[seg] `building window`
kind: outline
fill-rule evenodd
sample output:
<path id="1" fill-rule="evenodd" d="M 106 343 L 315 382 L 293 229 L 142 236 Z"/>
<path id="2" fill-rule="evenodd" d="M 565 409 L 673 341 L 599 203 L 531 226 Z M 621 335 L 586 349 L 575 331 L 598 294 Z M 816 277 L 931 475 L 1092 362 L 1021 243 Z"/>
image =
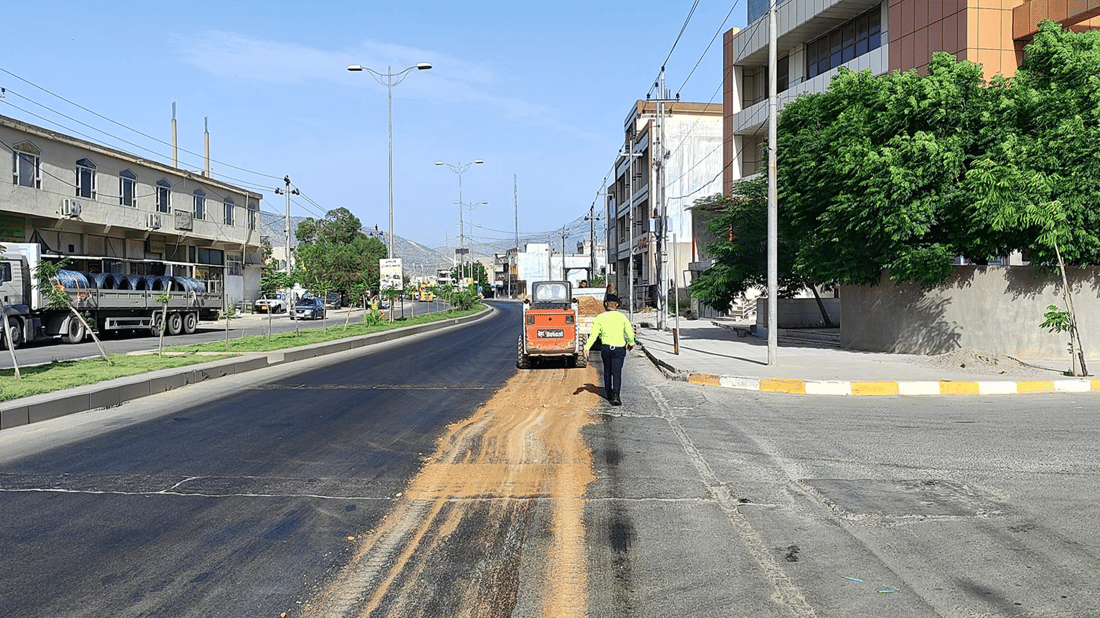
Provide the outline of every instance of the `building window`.
<path id="1" fill-rule="evenodd" d="M 194 190 L 194 204 L 193 215 L 195 220 L 203 220 L 205 213 L 205 192 L 200 189 Z"/>
<path id="2" fill-rule="evenodd" d="M 881 43 L 881 8 L 874 8 L 808 44 L 806 48 L 806 72 L 807 78 L 815 77 L 880 47 Z"/>
<path id="3" fill-rule="evenodd" d="M 84 158 L 76 161 L 76 196 L 88 199 L 96 199 L 96 166 L 88 159 Z"/>
<path id="4" fill-rule="evenodd" d="M 240 255 L 226 255 L 226 271 L 228 276 L 239 276 L 243 275 L 243 263 Z"/>
<path id="5" fill-rule="evenodd" d="M 234 225 L 234 203 L 232 199 L 227 197 L 224 202 L 224 216 L 223 221 L 225 225 Z"/>
<path id="6" fill-rule="evenodd" d="M 36 149 L 32 152 L 33 147 L 25 145 L 22 151 L 17 150 L 13 150 L 13 183 L 16 185 L 41 189 L 40 160 Z"/>
<path id="7" fill-rule="evenodd" d="M 123 206 L 136 207 L 136 176 L 130 170 L 125 170 L 119 173 L 119 204 Z"/>
<path id="8" fill-rule="evenodd" d="M 248 224 L 250 230 L 255 230 L 257 225 L 258 209 L 257 203 L 253 202 L 249 202 L 248 207 L 248 217 L 249 219 Z"/>
<path id="9" fill-rule="evenodd" d="M 171 204 L 171 185 L 166 180 L 162 179 L 156 183 L 156 208 L 158 212 L 166 213 L 170 212 Z"/>

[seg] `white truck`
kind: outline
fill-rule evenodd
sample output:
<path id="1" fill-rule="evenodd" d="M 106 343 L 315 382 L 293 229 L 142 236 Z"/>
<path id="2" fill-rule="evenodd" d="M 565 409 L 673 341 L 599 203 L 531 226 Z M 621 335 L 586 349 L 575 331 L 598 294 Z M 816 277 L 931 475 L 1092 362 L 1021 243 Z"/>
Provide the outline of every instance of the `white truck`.
<path id="1" fill-rule="evenodd" d="M 216 319 L 224 301 L 222 294 L 208 293 L 204 282 L 188 277 L 114 274 L 61 270 L 55 283 L 64 288 L 75 310 L 91 318 L 99 332 L 136 330 L 158 335 L 165 308 L 156 298 L 168 294 L 166 329 L 168 335 L 196 332 L 200 319 Z M 33 243 L 3 243 L 0 258 L 0 297 L 7 336 L 2 338 L 4 347 L 12 340 L 16 347 L 25 342 L 56 338 L 66 343 L 80 343 L 87 335 L 85 327 L 69 308 L 50 307 L 49 300 L 38 288 L 34 271 L 43 260 L 40 245 Z"/>

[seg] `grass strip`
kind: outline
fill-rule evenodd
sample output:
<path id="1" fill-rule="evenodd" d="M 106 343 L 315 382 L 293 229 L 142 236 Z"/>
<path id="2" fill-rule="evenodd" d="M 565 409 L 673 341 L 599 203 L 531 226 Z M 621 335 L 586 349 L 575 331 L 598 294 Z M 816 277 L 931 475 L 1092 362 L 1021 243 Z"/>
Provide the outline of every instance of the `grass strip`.
<path id="1" fill-rule="evenodd" d="M 87 385 L 127 376 L 209 362 L 235 356 L 235 354 L 211 355 L 178 355 L 161 357 L 155 354 L 139 355 L 110 355 L 113 365 L 108 365 L 100 358 L 63 361 L 56 361 L 46 364 L 21 368 L 22 379 L 15 379 L 13 369 L 0 369 L 0 402 Z"/>
<path id="2" fill-rule="evenodd" d="M 455 310 L 427 314 L 399 319 L 392 323 L 384 322 L 374 325 L 369 325 L 362 321 L 351 322 L 345 327 L 343 323 L 338 322 L 323 328 L 311 328 L 293 332 L 273 333 L 269 336 L 265 334 L 245 336 L 200 344 L 167 347 L 165 351 L 174 353 L 213 352 L 246 353 L 267 352 L 309 345 L 381 332 L 402 327 L 448 320 L 477 313 L 485 308 L 483 304 L 463 311 Z"/>
<path id="3" fill-rule="evenodd" d="M 375 333 L 402 327 L 441 321 L 473 314 L 485 309 L 483 304 L 470 309 L 462 311 L 454 310 L 398 319 L 394 323 L 383 322 L 372 326 L 360 321 L 349 323 L 346 328 L 341 322 L 327 327 L 270 335 L 253 335 L 229 339 L 228 344 L 223 340 L 202 344 L 166 347 L 165 352 L 171 354 L 161 357 L 155 353 L 134 355 L 110 355 L 113 365 L 108 365 L 100 358 L 68 361 L 57 361 L 47 364 L 21 368 L 22 380 L 15 379 L 13 369 L 0 369 L 0 402 L 92 384 L 117 378 L 171 368 L 188 366 L 232 357 L 244 353 L 273 351 Z"/>

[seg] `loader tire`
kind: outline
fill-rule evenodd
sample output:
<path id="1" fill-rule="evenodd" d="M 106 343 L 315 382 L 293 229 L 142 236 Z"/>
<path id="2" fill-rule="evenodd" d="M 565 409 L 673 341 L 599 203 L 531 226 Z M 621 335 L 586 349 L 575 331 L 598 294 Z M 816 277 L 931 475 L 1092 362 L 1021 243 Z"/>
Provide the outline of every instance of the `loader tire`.
<path id="1" fill-rule="evenodd" d="M 584 354 L 579 354 L 575 357 L 575 361 L 574 363 L 575 367 L 579 368 L 583 368 L 587 367 L 588 361 Z"/>
<path id="2" fill-rule="evenodd" d="M 517 368 L 522 369 L 530 369 L 531 365 L 531 360 L 530 356 L 524 353 L 522 336 L 518 339 L 517 350 Z"/>

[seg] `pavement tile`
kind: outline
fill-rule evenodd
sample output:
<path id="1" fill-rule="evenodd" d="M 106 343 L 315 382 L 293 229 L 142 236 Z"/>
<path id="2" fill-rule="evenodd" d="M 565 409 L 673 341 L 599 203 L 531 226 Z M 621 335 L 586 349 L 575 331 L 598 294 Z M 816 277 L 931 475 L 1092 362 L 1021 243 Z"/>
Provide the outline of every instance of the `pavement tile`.
<path id="1" fill-rule="evenodd" d="M 637 340 L 648 357 L 657 365 L 691 383 L 703 385 L 776 393 L 857 396 L 999 395 L 1068 392 L 1100 392 L 1100 379 L 1064 377 L 1066 359 L 1019 359 L 1035 368 L 1017 371 L 1001 366 L 958 366 L 938 364 L 929 356 L 881 353 L 841 349 L 835 345 L 809 340 L 781 339 L 774 364 L 768 364 L 767 340 L 746 334 L 749 324 L 730 329 L 709 319 L 669 321 L 667 331 L 650 327 L 656 320 L 652 314 L 634 314 Z M 1100 359 L 1092 359 L 1093 366 L 1100 365 Z"/>

